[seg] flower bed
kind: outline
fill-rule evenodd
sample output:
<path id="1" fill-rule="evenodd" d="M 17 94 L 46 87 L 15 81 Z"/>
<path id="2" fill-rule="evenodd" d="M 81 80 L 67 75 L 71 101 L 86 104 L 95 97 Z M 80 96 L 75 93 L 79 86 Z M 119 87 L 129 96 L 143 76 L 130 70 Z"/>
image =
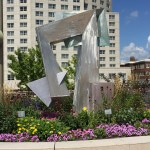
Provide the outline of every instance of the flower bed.
<path id="1" fill-rule="evenodd" d="M 51 136 L 47 137 L 47 142 L 54 142 L 79 140 L 89 140 L 105 138 L 119 137 L 123 137 L 138 136 L 148 135 L 148 129 L 142 128 L 136 128 L 133 126 L 128 124 L 124 125 L 120 125 L 116 124 L 112 125 L 102 124 L 93 129 L 81 130 L 82 129 L 72 130 L 68 131 L 65 133 L 58 132 L 58 134 L 52 134 Z M 29 133 L 23 133 L 19 134 L 0 134 L 0 142 L 38 142 L 40 141 L 38 136 L 30 136 Z"/>

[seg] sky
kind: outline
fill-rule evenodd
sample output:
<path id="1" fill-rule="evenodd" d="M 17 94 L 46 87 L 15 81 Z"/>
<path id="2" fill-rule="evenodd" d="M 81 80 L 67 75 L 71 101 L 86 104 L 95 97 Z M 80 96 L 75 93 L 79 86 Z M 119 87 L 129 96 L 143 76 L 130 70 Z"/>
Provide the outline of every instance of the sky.
<path id="1" fill-rule="evenodd" d="M 124 62 L 129 61 L 130 56 L 134 56 L 135 58 L 139 60 L 147 58 L 150 58 L 150 0 L 112 0 L 113 6 L 113 11 L 115 12 L 119 12 L 120 14 L 120 42 L 121 58 L 121 62 Z"/>

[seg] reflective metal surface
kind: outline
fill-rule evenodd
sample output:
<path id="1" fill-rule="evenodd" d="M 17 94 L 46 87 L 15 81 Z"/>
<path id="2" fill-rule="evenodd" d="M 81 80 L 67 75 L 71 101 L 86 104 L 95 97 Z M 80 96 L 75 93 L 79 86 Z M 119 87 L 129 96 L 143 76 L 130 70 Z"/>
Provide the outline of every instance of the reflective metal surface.
<path id="1" fill-rule="evenodd" d="M 97 24 L 97 21 L 100 21 L 99 17 L 103 10 L 102 8 L 97 10 L 92 10 L 88 11 L 54 22 L 48 24 L 37 28 L 37 36 L 41 50 L 44 66 L 45 68 L 46 78 L 35 81 L 28 84 L 31 89 L 37 94 L 48 107 L 51 101 L 51 97 L 57 97 L 68 96 L 69 93 L 63 80 L 65 73 L 62 73 L 57 63 L 51 48 L 51 44 L 52 45 L 61 41 L 64 41 L 67 46 L 71 46 L 78 45 L 82 43 L 78 52 L 78 59 L 77 72 L 75 84 L 74 101 L 73 103 L 75 107 L 75 111 L 77 112 L 81 111 L 84 106 L 90 109 L 89 101 L 90 85 L 92 83 L 97 83 L 99 80 L 99 55 L 98 48 L 97 37 L 104 36 L 106 42 L 108 38 L 106 32 L 107 26 L 105 26 L 100 23 Z M 105 33 L 106 34 L 102 34 L 102 32 L 97 32 L 104 29 Z M 99 26 L 100 24 L 101 28 L 98 30 Z M 104 20 L 105 13 L 103 17 Z M 45 90 L 45 92 L 41 91 Z"/>
<path id="2" fill-rule="evenodd" d="M 90 83 L 94 83 L 99 81 L 99 65 L 98 61 L 99 59 L 97 43 L 97 38 L 98 34 L 97 31 L 98 31 L 97 27 L 97 23 L 96 12 L 94 12 L 92 17 L 87 26 L 82 36 L 82 50 L 80 50 L 79 58 L 78 62 L 78 66 L 76 78 L 76 82 L 74 96 L 74 101 L 73 103 L 75 107 L 75 111 L 78 112 L 80 112 L 81 111 L 83 107 L 87 107 L 89 110 L 89 97 Z"/>

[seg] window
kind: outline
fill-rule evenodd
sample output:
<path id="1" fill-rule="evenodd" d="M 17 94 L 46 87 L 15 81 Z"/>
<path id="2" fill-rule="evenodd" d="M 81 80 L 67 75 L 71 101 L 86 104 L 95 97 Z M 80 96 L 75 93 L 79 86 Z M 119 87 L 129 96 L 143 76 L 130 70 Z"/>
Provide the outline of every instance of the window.
<path id="1" fill-rule="evenodd" d="M 13 20 L 14 19 L 14 15 L 7 15 L 7 20 Z"/>
<path id="2" fill-rule="evenodd" d="M 62 44 L 61 49 L 62 50 L 69 50 L 64 46 Z"/>
<path id="3" fill-rule="evenodd" d="M 110 19 L 115 19 L 115 15 L 109 15 L 109 19 L 112 20 Z"/>
<path id="4" fill-rule="evenodd" d="M 13 28 L 14 27 L 14 23 L 7 23 L 7 28 Z"/>
<path id="5" fill-rule="evenodd" d="M 92 0 L 92 2 L 96 3 L 96 0 Z"/>
<path id="6" fill-rule="evenodd" d="M 67 2 L 68 2 L 68 0 L 62 0 L 60 1 Z"/>
<path id="7" fill-rule="evenodd" d="M 36 20 L 36 25 L 43 25 L 43 20 Z"/>
<path id="8" fill-rule="evenodd" d="M 99 73 L 100 79 L 104 79 L 104 73 L 100 73 L 100 75 Z"/>
<path id="9" fill-rule="evenodd" d="M 115 43 L 110 43 L 110 47 L 115 47 Z"/>
<path id="10" fill-rule="evenodd" d="M 14 39 L 7 39 L 7 44 L 14 44 Z"/>
<path id="11" fill-rule="evenodd" d="M 20 50 L 23 51 L 27 51 L 28 48 L 26 47 L 20 47 Z"/>
<path id="12" fill-rule="evenodd" d="M 115 50 L 109 50 L 109 54 L 115 54 Z"/>
<path id="13" fill-rule="evenodd" d="M 110 40 L 115 40 L 115 36 L 110 36 Z"/>
<path id="14" fill-rule="evenodd" d="M 14 51 L 14 47 L 7 47 L 7 51 L 9 52 L 13 52 Z"/>
<path id="15" fill-rule="evenodd" d="M 74 51 L 78 51 L 79 47 L 80 46 L 74 46 Z"/>
<path id="16" fill-rule="evenodd" d="M 109 26 L 115 26 L 115 22 L 109 22 Z"/>
<path id="17" fill-rule="evenodd" d="M 61 66 L 64 67 L 68 66 L 68 62 L 63 62 L 62 61 Z"/>
<path id="18" fill-rule="evenodd" d="M 20 3 L 27 3 L 27 0 L 20 0 Z"/>
<path id="19" fill-rule="evenodd" d="M 109 73 L 109 77 L 110 79 L 114 79 L 116 75 L 115 73 Z"/>
<path id="20" fill-rule="evenodd" d="M 70 54 L 61 54 L 61 58 L 64 59 L 68 59 L 69 55 Z"/>
<path id="21" fill-rule="evenodd" d="M 56 4 L 50 4 L 48 5 L 49 9 L 56 9 Z"/>
<path id="22" fill-rule="evenodd" d="M 109 29 L 109 33 L 115 33 L 115 29 Z"/>
<path id="23" fill-rule="evenodd" d="M 35 7 L 38 8 L 43 8 L 43 3 L 35 3 Z"/>
<path id="24" fill-rule="evenodd" d="M 108 2 L 106 5 L 107 8 L 110 8 L 110 4 Z"/>
<path id="25" fill-rule="evenodd" d="M 117 65 L 113 64 L 110 64 L 110 67 L 115 67 Z"/>
<path id="26" fill-rule="evenodd" d="M 13 12 L 14 11 L 14 7 L 7 7 L 7 12 Z"/>
<path id="27" fill-rule="evenodd" d="M 7 0 L 7 4 L 13 4 L 14 2 L 14 0 Z"/>
<path id="28" fill-rule="evenodd" d="M 27 22 L 21 22 L 20 25 L 20 27 L 27 27 Z"/>
<path id="29" fill-rule="evenodd" d="M 8 74 L 7 78 L 8 76 L 8 80 L 14 80 L 14 75 L 12 74 Z"/>
<path id="30" fill-rule="evenodd" d="M 61 5 L 61 10 L 68 10 L 68 5 Z"/>
<path id="31" fill-rule="evenodd" d="M 98 6 L 92 5 L 92 9 L 96 9 L 97 7 Z"/>
<path id="32" fill-rule="evenodd" d="M 20 9 L 20 11 L 27 11 L 27 7 L 25 6 L 21 6 Z"/>
<path id="33" fill-rule="evenodd" d="M 52 50 L 56 50 L 56 45 L 51 45 Z"/>
<path id="34" fill-rule="evenodd" d="M 103 68 L 107 65 L 104 64 L 100 64 L 100 67 Z"/>
<path id="35" fill-rule="evenodd" d="M 73 5 L 73 10 L 77 11 L 80 10 L 80 6 Z"/>
<path id="36" fill-rule="evenodd" d="M 115 57 L 110 57 L 109 60 L 111 61 L 115 61 Z"/>
<path id="37" fill-rule="evenodd" d="M 55 12 L 49 12 L 49 17 L 55 17 Z"/>
<path id="38" fill-rule="evenodd" d="M 20 43 L 27 43 L 27 39 L 20 39 Z"/>
<path id="39" fill-rule="evenodd" d="M 41 11 L 36 11 L 35 14 L 37 16 L 43 16 L 43 12 Z"/>
<path id="40" fill-rule="evenodd" d="M 49 20 L 49 23 L 53 22 L 55 20 Z"/>
<path id="41" fill-rule="evenodd" d="M 99 60 L 101 61 L 105 61 L 105 57 L 100 57 Z"/>
<path id="42" fill-rule="evenodd" d="M 105 50 L 101 50 L 100 49 L 99 54 L 105 54 Z"/>
<path id="43" fill-rule="evenodd" d="M 100 0 L 100 4 L 103 5 L 104 3 L 104 1 L 102 0 Z"/>
<path id="44" fill-rule="evenodd" d="M 27 14 L 21 14 L 20 17 L 20 19 L 27 19 Z"/>
<path id="45" fill-rule="evenodd" d="M 14 36 L 14 31 L 7 31 L 7 36 Z"/>
<path id="46" fill-rule="evenodd" d="M 20 35 L 27 35 L 27 31 L 25 30 L 21 31 L 20 30 Z"/>
<path id="47" fill-rule="evenodd" d="M 73 2 L 80 2 L 80 0 L 73 0 Z"/>

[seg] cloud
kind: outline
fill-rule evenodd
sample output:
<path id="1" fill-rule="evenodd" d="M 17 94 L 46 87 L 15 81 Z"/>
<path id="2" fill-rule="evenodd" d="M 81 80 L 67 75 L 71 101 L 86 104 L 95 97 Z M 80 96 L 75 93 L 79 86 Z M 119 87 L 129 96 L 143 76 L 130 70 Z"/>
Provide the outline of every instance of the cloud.
<path id="1" fill-rule="evenodd" d="M 147 41 L 148 39 L 146 47 L 149 51 L 150 49 L 150 36 L 149 34 Z"/>
<path id="2" fill-rule="evenodd" d="M 138 10 L 134 11 L 130 13 L 130 17 L 138 18 L 137 17 L 139 16 L 139 12 L 137 11 Z"/>
<path id="3" fill-rule="evenodd" d="M 150 36 L 149 34 L 147 41 L 146 47 L 144 48 L 145 47 L 140 47 L 136 45 L 136 44 L 132 42 L 128 45 L 124 47 L 121 53 L 121 60 L 122 62 L 129 61 L 130 57 L 133 56 L 138 60 L 145 59 L 150 57 Z"/>

